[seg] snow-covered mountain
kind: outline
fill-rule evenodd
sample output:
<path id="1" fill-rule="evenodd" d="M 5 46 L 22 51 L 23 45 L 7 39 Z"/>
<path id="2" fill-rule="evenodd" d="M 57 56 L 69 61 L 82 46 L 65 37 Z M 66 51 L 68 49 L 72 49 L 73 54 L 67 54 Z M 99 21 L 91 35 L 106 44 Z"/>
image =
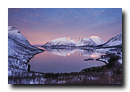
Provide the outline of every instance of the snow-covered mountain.
<path id="1" fill-rule="evenodd" d="M 36 54 L 41 53 L 39 52 L 43 52 L 43 50 L 41 50 L 31 45 L 30 44 L 26 38 L 21 34 L 19 30 L 12 26 L 9 26 L 8 29 L 8 76 L 13 76 L 11 75 L 16 76 L 16 75 L 23 76 L 21 75 L 24 69 L 24 71 L 28 70 L 28 64 L 26 64 L 30 58 L 31 58 Z"/>
<path id="2" fill-rule="evenodd" d="M 9 26 L 8 29 L 8 36 L 9 40 L 10 40 L 10 39 L 15 41 L 16 42 L 23 44 L 25 44 L 29 46 L 30 46 L 30 45 L 26 38 L 21 34 L 19 30 L 12 26 Z M 13 45 L 12 43 L 11 45 Z M 10 42 L 11 41 L 9 41 L 9 42 Z M 9 46 L 10 46 L 10 45 L 9 44 Z"/>
<path id="3" fill-rule="evenodd" d="M 35 53 L 35 52 L 34 51 L 36 50 L 40 50 L 39 49 L 31 45 L 30 44 L 26 38 L 21 34 L 19 30 L 12 26 L 8 26 L 8 55 L 16 54 L 17 50 L 21 52 L 19 53 L 22 53 L 20 50 L 22 49 L 23 51 L 23 53 L 24 53 L 29 50 L 30 50 L 31 54 L 32 52 Z M 26 51 L 23 50 L 25 50 L 26 48 Z M 25 48 L 23 49 L 21 48 Z M 33 52 L 32 50 L 33 50 L 34 50 Z"/>
<path id="4" fill-rule="evenodd" d="M 103 47 L 107 47 L 116 46 L 122 46 L 122 32 L 120 32 L 117 36 L 113 37 L 104 44 Z"/>
<path id="5" fill-rule="evenodd" d="M 87 46 L 85 45 L 90 46 L 95 46 L 100 45 L 105 43 L 102 39 L 97 36 L 92 36 L 88 38 L 79 38 L 79 40 L 75 46 Z"/>
<path id="6" fill-rule="evenodd" d="M 51 41 L 46 43 L 44 46 L 77 46 L 75 47 L 84 46 L 101 46 L 105 47 L 118 46 L 122 46 L 122 33 L 121 31 L 118 35 L 112 38 L 105 43 L 102 39 L 97 36 L 93 36 L 85 38 L 79 38 L 79 40 L 77 42 L 69 38 L 64 37 L 55 39 Z"/>
<path id="7" fill-rule="evenodd" d="M 104 41 L 100 38 L 97 36 L 92 36 L 88 38 L 79 38 L 79 40 L 77 42 L 69 38 L 64 37 L 55 39 L 51 41 L 46 43 L 44 46 L 62 46 L 60 45 L 67 46 L 87 46 L 85 45 L 90 46 L 95 46 L 99 45 L 104 44 Z"/>
<path id="8" fill-rule="evenodd" d="M 44 46 L 58 46 L 63 45 L 68 46 L 72 46 L 76 45 L 76 42 L 68 37 L 69 38 L 63 37 L 62 38 L 58 38 L 46 43 Z"/>

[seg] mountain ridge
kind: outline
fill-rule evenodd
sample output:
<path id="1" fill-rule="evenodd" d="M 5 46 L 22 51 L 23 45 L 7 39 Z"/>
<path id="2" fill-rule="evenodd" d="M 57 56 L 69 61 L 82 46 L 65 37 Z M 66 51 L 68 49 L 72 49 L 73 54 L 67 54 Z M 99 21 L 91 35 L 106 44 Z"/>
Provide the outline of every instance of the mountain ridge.
<path id="1" fill-rule="evenodd" d="M 48 42 L 42 46 L 50 46 L 48 47 L 55 46 L 86 46 L 84 45 L 91 46 L 95 46 L 105 43 L 102 39 L 97 36 L 96 35 L 97 38 L 88 37 L 86 38 L 79 38 L 79 40 L 77 42 L 69 38 L 64 37 L 58 38 Z"/>
<path id="2" fill-rule="evenodd" d="M 122 47 L 122 30 L 120 33 L 110 39 L 105 43 L 100 46 L 102 47 Z"/>
<path id="3" fill-rule="evenodd" d="M 111 38 L 106 42 L 105 42 L 100 38 L 97 36 L 92 36 L 85 38 L 81 38 L 81 36 L 77 42 L 69 38 L 69 39 L 65 37 L 58 38 L 46 43 L 46 44 L 42 46 L 51 46 L 49 47 L 54 46 L 54 47 L 57 46 L 72 46 L 76 47 L 85 46 L 92 46 L 96 47 L 94 46 L 99 47 L 122 47 L 122 30 L 120 33 L 115 36 Z"/>
<path id="4" fill-rule="evenodd" d="M 23 71 L 24 73 L 26 72 L 27 74 L 28 68 L 31 67 L 27 64 L 31 58 L 32 58 L 37 54 L 43 52 L 44 50 L 37 48 L 31 45 L 25 37 L 21 34 L 19 30 L 12 26 L 8 26 L 8 76 L 19 76 L 17 75 L 21 76 L 26 77 L 24 76 L 23 75 Z M 12 83 L 13 82 L 15 84 L 11 79 L 9 82 L 8 80 L 8 83 Z"/>

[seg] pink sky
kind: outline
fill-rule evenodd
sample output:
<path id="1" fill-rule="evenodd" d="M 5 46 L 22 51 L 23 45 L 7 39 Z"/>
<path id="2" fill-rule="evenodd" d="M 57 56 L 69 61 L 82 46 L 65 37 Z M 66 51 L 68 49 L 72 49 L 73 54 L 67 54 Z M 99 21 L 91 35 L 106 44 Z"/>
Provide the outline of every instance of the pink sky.
<path id="1" fill-rule="evenodd" d="M 18 29 L 20 30 L 20 31 L 27 39 L 32 45 L 42 45 L 49 41 L 53 40 L 57 38 L 64 37 L 68 37 L 76 41 L 78 41 L 79 37 L 83 37 L 98 36 L 103 40 L 106 42 L 107 41 L 111 38 L 115 36 L 122 31 L 122 9 L 120 8 L 9 8 L 8 11 L 8 25 L 10 26 L 14 26 Z"/>

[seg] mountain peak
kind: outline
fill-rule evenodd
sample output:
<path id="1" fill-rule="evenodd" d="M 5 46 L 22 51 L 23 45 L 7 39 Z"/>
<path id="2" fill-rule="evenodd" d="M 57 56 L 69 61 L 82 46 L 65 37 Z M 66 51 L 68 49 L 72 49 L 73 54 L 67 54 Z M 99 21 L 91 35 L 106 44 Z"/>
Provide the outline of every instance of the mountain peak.
<path id="1" fill-rule="evenodd" d="M 90 36 L 90 38 L 99 38 L 99 36 Z"/>
<path id="2" fill-rule="evenodd" d="M 82 39 L 84 37 L 79 37 L 79 39 Z"/>
<path id="3" fill-rule="evenodd" d="M 97 36 L 93 36 L 89 37 L 85 38 L 86 37 L 82 38 L 84 37 L 79 37 L 79 39 L 76 43 L 74 40 L 70 39 L 70 37 L 64 37 L 58 38 L 46 43 L 44 46 L 58 46 L 62 45 L 69 46 L 86 46 L 84 45 L 90 46 L 94 46 L 99 45 L 104 43 L 104 41 L 100 38 Z"/>
<path id="4" fill-rule="evenodd" d="M 8 26 L 8 30 L 11 34 L 11 32 L 14 33 L 20 33 L 20 32 L 16 27 L 12 26 Z"/>
<path id="5" fill-rule="evenodd" d="M 84 37 L 85 38 L 80 37 L 76 45 L 77 46 L 85 46 L 83 45 L 91 46 L 102 45 L 100 44 L 106 43 L 100 38 L 98 37 L 100 36 L 91 36 L 86 38 Z"/>
<path id="6" fill-rule="evenodd" d="M 9 39 L 13 39 L 18 42 L 29 44 L 30 44 L 27 39 L 23 36 L 17 28 L 13 26 L 8 26 L 8 37 Z"/>
<path id="7" fill-rule="evenodd" d="M 67 39 L 70 39 L 68 36 Z"/>
<path id="8" fill-rule="evenodd" d="M 68 37 L 59 37 L 61 38 L 57 38 L 51 41 L 51 42 L 60 41 L 68 41 L 73 40 Z"/>
<path id="9" fill-rule="evenodd" d="M 73 46 L 77 43 L 76 42 L 68 37 L 60 37 L 62 38 L 58 38 L 46 43 L 45 46 L 55 46 L 58 45 L 56 46 L 61 45 Z"/>

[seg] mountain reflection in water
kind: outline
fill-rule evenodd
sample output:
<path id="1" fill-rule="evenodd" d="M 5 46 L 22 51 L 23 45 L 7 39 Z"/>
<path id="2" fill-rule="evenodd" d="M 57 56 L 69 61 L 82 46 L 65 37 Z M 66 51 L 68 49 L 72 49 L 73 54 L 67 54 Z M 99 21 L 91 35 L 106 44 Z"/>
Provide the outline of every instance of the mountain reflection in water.
<path id="1" fill-rule="evenodd" d="M 29 65 L 31 65 L 30 70 L 31 71 L 46 73 L 59 73 L 57 72 L 61 73 L 62 71 L 62 73 L 79 72 L 84 69 L 86 68 L 102 66 L 106 64 L 105 63 L 100 61 L 97 61 L 95 60 L 97 58 L 100 58 L 100 56 L 105 54 L 106 53 L 102 53 L 92 52 L 92 50 L 74 49 L 45 49 L 48 50 L 44 52 L 36 55 L 35 57 L 30 60 Z M 89 58 L 94 58 L 94 59 L 94 60 L 93 60 L 85 61 L 83 60 Z"/>

